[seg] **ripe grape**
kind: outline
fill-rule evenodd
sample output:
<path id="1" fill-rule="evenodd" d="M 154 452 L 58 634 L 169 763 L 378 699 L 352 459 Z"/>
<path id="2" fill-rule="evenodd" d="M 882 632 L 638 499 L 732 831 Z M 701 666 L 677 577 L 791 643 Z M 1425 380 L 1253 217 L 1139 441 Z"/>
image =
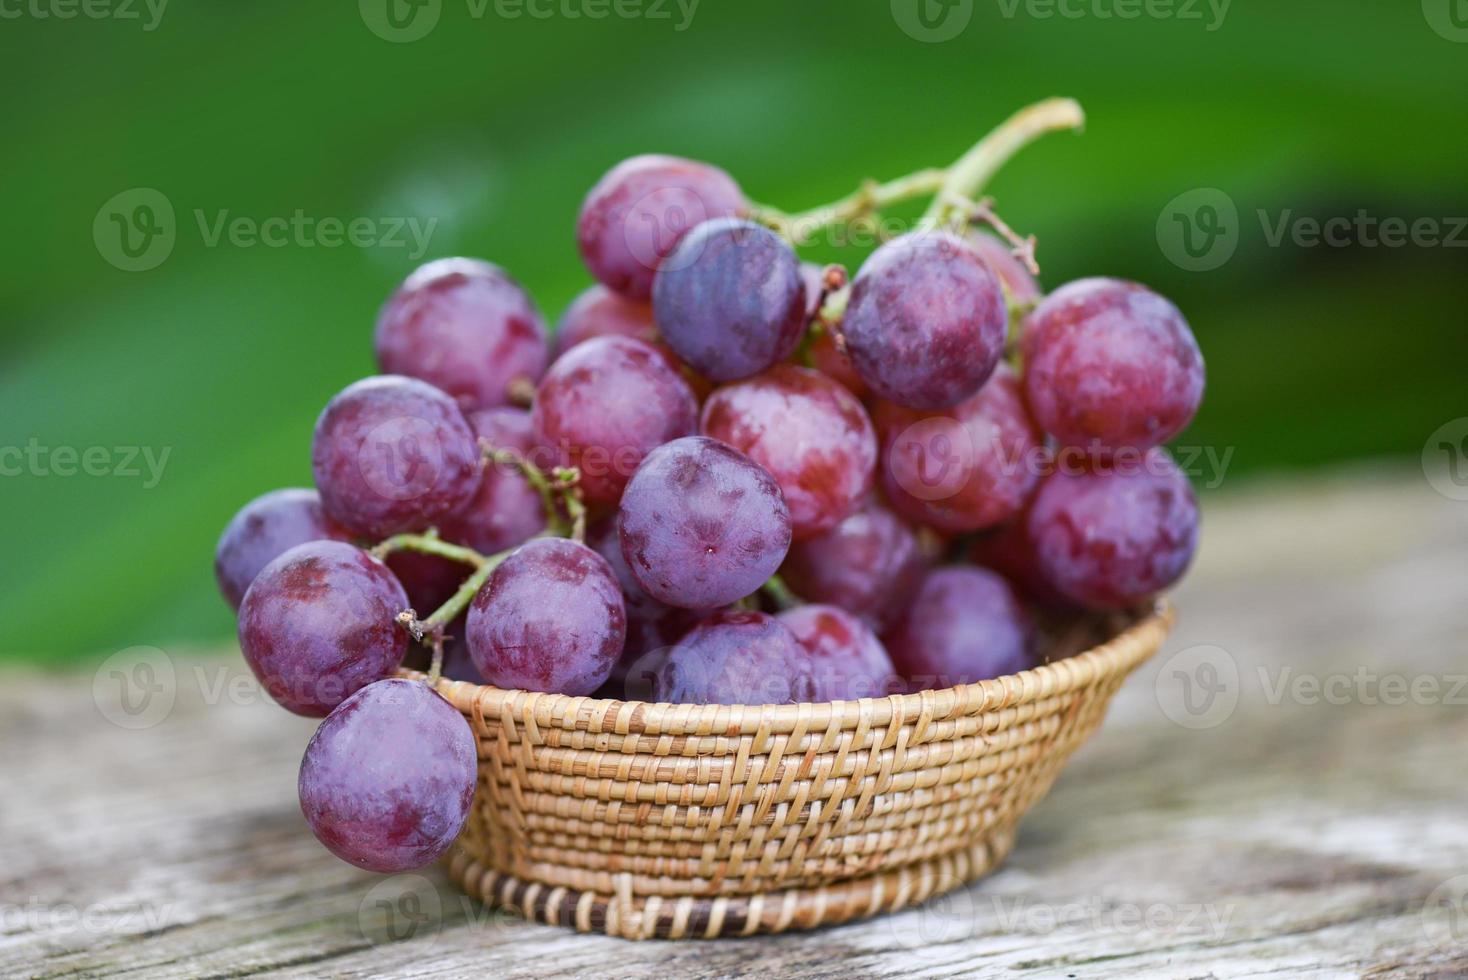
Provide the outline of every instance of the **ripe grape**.
<path id="1" fill-rule="evenodd" d="M 1035 546 L 1028 533 L 1029 507 L 1008 522 L 975 538 L 968 553 L 970 561 L 1000 573 L 1023 598 L 1044 607 L 1058 609 L 1070 607 L 1072 603 L 1061 595 L 1045 578 L 1039 570 Z"/>
<path id="2" fill-rule="evenodd" d="M 621 502 L 621 546 L 631 572 L 649 595 L 670 605 L 693 609 L 710 609 L 724 606 L 754 592 L 777 570 L 792 541 L 789 509 L 773 476 L 734 448 L 707 437 L 687 437 L 665 444 L 649 454 L 628 485 Z"/>
<path id="3" fill-rule="evenodd" d="M 897 625 L 885 637 L 888 650 L 897 669 L 916 689 L 940 689 L 1015 673 L 1033 666 L 1033 625 L 1007 583 L 996 572 L 976 567 L 946 567 L 928 574 Z"/>
<path id="4" fill-rule="evenodd" d="M 626 682 L 628 669 L 638 660 L 650 652 L 673 645 L 708 613 L 668 605 L 649 596 L 631 572 L 621 548 L 619 513 L 615 512 L 588 530 L 588 544 L 607 561 L 623 594 L 627 623 L 627 636 L 624 651 L 613 670 L 610 682 L 621 686 Z"/>
<path id="5" fill-rule="evenodd" d="M 979 232 L 973 232 L 965 238 L 999 279 L 1011 303 L 1024 304 L 1038 302 L 1043 294 L 1033 275 L 1013 254 L 1007 244 L 990 234 Z"/>
<path id="6" fill-rule="evenodd" d="M 640 155 L 624 161 L 608 172 L 591 190 L 581 208 L 577 229 L 579 248 L 588 268 L 602 284 L 631 299 L 645 301 L 651 296 L 654 273 L 687 232 L 706 220 L 743 215 L 749 207 L 740 188 L 727 173 L 709 164 L 665 155 Z"/>
<path id="7" fill-rule="evenodd" d="M 894 508 L 913 520 L 952 533 L 975 531 L 998 525 L 1018 513 L 1037 483 L 1045 458 L 1044 435 L 1028 415 L 1018 378 L 1003 364 L 976 395 L 947 410 L 921 412 L 882 402 L 876 408 L 876 423 L 883 440 L 882 486 Z"/>
<path id="8" fill-rule="evenodd" d="M 1144 450 L 1166 442 L 1189 425 L 1201 402 L 1205 383 L 1204 362 L 1188 323 L 1172 303 L 1143 286 L 1115 279 L 1093 278 L 1070 283 L 1048 296 L 1028 319 L 1021 343 L 1025 367 L 1025 391 L 1038 424 L 1065 445 L 1080 447 L 1099 459 L 1116 449 Z"/>
<path id="9" fill-rule="evenodd" d="M 829 530 L 854 511 L 873 486 L 878 444 L 873 426 L 860 402 L 837 382 L 816 371 L 781 363 L 760 375 L 715 390 L 703 407 L 701 426 L 703 434 L 729 444 L 768 470 L 778 482 L 790 511 L 796 540 Z"/>
<path id="10" fill-rule="evenodd" d="M 546 527 L 547 516 L 543 500 L 519 467 L 511 462 L 487 461 L 477 494 L 468 504 L 439 524 L 441 533 L 446 540 L 489 554 L 500 552 L 523 543 Z M 471 428 L 482 443 L 494 449 L 512 452 L 528 460 L 537 447 L 531 413 L 515 408 L 504 407 L 471 412 L 468 417 Z"/>
<path id="11" fill-rule="evenodd" d="M 279 489 L 257 497 L 237 512 L 221 534 L 215 553 L 215 574 L 221 592 L 231 607 L 237 610 L 245 592 L 258 573 L 272 560 L 296 545 L 316 540 L 350 540 L 350 534 L 325 514 L 317 492 L 309 489 Z"/>
<path id="12" fill-rule="evenodd" d="M 590 695 L 606 681 L 625 645 L 626 619 L 622 596 L 610 567 L 602 557 L 583 544 L 566 539 L 541 538 L 524 545 L 497 567 L 471 604 L 467 622 L 467 634 L 472 660 L 489 683 L 501 688 L 579 695 Z"/>
<path id="13" fill-rule="evenodd" d="M 326 513 L 354 532 L 375 538 L 425 528 L 459 510 L 473 498 L 481 478 L 480 453 L 472 430 L 455 402 L 441 391 L 419 380 L 398 376 L 378 376 L 354 383 L 332 399 L 316 423 L 312 447 L 313 473 Z"/>
<path id="14" fill-rule="evenodd" d="M 355 691 L 394 672 L 407 653 L 408 637 L 394 618 L 407 607 L 407 596 L 386 565 L 359 548 L 339 541 L 315 541 L 293 547 L 266 566 L 247 590 L 239 610 L 238 638 L 246 661 L 269 695 L 289 711 L 308 716 L 323 717 Z"/>
<path id="15" fill-rule="evenodd" d="M 810 701 L 852 700 L 897 693 L 896 672 L 889 655 L 869 626 L 850 613 L 838 607 L 825 605 L 805 605 L 780 613 L 776 618 L 789 628 L 805 651 L 813 684 Z"/>
<path id="16" fill-rule="evenodd" d="M 724 219 L 702 223 L 685 237 L 659 270 L 653 285 L 653 306 L 659 331 L 670 348 L 699 373 L 718 383 L 753 376 L 789 356 L 796 348 L 807 324 L 805 291 L 798 259 L 790 245 L 770 230 L 748 221 Z"/>
<path id="17" fill-rule="evenodd" d="M 1081 472 L 1059 468 L 1042 482 L 1028 516 L 1028 530 L 1040 574 L 1066 597 L 1093 610 L 1123 610 L 1144 602 L 1180 579 L 1190 563 L 1197 545 L 1199 513 L 1191 485 L 1163 449 L 1148 450 L 1139 465 L 1094 465 Z"/>
<path id="18" fill-rule="evenodd" d="M 471 806 L 477 775 L 477 750 L 474 735 L 463 716 L 425 684 L 401 679 L 374 682 L 345 701 L 322 723 L 308 744 L 300 770 L 298 789 L 302 811 L 315 836 L 335 855 L 357 866 L 382 874 L 424 867 L 443 855 L 462 829 Z"/>
<path id="19" fill-rule="evenodd" d="M 697 429 L 697 404 L 686 382 L 651 345 L 622 336 L 591 339 L 567 352 L 549 370 L 537 390 L 532 419 L 539 442 L 555 451 L 562 465 L 579 467 L 584 498 L 591 504 L 616 504 L 633 472 L 652 449 Z"/>
<path id="20" fill-rule="evenodd" d="M 441 675 L 449 679 L 477 684 L 487 683 L 472 659 L 467 638 L 467 612 L 456 618 L 445 630 L 444 656 L 441 668 Z"/>
<path id="21" fill-rule="evenodd" d="M 904 235 L 883 245 L 866 261 L 855 280 L 842 326 L 847 350 L 858 373 L 878 396 L 908 407 L 926 409 L 951 407 L 974 395 L 993 372 L 1003 352 L 1009 318 L 1002 288 L 995 274 L 973 248 L 947 232 Z"/>
<path id="22" fill-rule="evenodd" d="M 786 625 L 766 613 L 750 611 L 730 611 L 715 614 L 693 628 L 670 652 L 659 669 L 655 685 L 657 698 L 664 702 L 698 704 L 779 704 L 812 700 L 814 689 L 807 656 L 796 637 Z"/>
<path id="23" fill-rule="evenodd" d="M 378 317 L 375 340 L 376 355 L 383 372 L 414 377 L 433 384 L 458 400 L 465 411 L 504 405 L 512 400 L 513 385 L 537 382 L 548 363 L 548 343 L 543 318 L 525 290 L 497 266 L 475 259 L 447 258 L 427 263 L 412 273 L 386 303 Z"/>
<path id="24" fill-rule="evenodd" d="M 871 500 L 828 532 L 794 543 L 780 572 L 783 580 L 796 594 L 809 601 L 835 605 L 853 613 L 879 629 L 886 626 L 916 588 L 928 564 L 914 531 L 889 509 Z"/>
<path id="25" fill-rule="evenodd" d="M 658 337 L 651 306 L 646 303 L 630 300 L 598 283 L 583 291 L 566 310 L 555 332 L 557 357 L 584 341 L 603 336 L 623 336 L 656 344 Z"/>

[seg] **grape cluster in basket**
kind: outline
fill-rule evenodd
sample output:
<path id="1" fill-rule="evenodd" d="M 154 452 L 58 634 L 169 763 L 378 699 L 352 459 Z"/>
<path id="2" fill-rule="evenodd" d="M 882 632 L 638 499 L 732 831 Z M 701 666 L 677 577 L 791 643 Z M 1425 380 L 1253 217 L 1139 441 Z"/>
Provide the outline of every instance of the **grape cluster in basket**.
<path id="1" fill-rule="evenodd" d="M 711 165 L 667 156 L 638 156 L 613 167 L 587 196 L 577 226 L 580 251 L 597 282 L 567 309 L 553 341 L 526 290 L 494 264 L 463 258 L 438 259 L 413 272 L 381 310 L 374 339 L 382 374 L 351 385 L 329 401 L 316 424 L 311 455 L 316 490 L 278 490 L 249 503 L 226 527 L 215 558 L 219 583 L 237 612 L 242 653 L 270 696 L 294 713 L 324 718 L 300 768 L 301 807 L 318 838 L 344 860 L 382 872 L 420 866 L 440 856 L 463 826 L 475 787 L 476 743 L 465 718 L 427 684 L 395 676 L 407 661 L 449 678 L 532 692 L 700 704 L 766 704 L 880 697 L 991 679 L 1041 663 L 1035 621 L 1057 611 L 1134 612 L 1182 576 L 1195 548 L 1198 514 L 1189 484 L 1160 446 L 1190 423 L 1203 395 L 1204 365 L 1188 325 L 1172 303 L 1140 285 L 1113 279 L 1084 279 L 1043 295 L 1034 277 L 1033 249 L 975 196 L 978 182 L 1029 137 L 1079 122 L 1073 103 L 1052 102 L 1022 113 L 950 168 L 868 186 L 835 205 L 797 216 L 753 204 L 729 175 Z M 869 222 L 881 207 L 920 194 L 934 199 L 921 223 L 881 244 L 849 282 L 843 267 L 802 264 L 795 249 L 823 226 Z"/>

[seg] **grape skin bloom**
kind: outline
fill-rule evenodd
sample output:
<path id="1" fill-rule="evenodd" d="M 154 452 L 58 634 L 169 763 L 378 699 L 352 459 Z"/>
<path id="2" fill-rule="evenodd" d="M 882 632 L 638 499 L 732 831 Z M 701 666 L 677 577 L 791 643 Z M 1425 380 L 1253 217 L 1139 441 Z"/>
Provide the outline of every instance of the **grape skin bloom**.
<path id="1" fill-rule="evenodd" d="M 359 867 L 379 873 L 401 872 L 430 865 L 446 852 L 463 827 L 472 804 L 477 777 L 477 752 L 474 736 L 465 718 L 427 685 L 403 679 L 388 679 L 369 685 L 344 702 L 326 718 L 308 744 L 297 781 L 301 809 L 314 835 L 335 855 Z"/>
<path id="2" fill-rule="evenodd" d="M 384 563 L 358 548 L 339 541 L 314 541 L 294 547 L 267 565 L 247 591 L 239 611 L 238 638 L 247 663 L 270 696 L 293 713 L 322 718 L 353 692 L 392 673 L 401 663 L 407 651 L 407 635 L 394 620 L 408 606 L 405 592 Z"/>
<path id="3" fill-rule="evenodd" d="M 222 533 L 216 548 L 215 571 L 220 591 L 231 607 L 237 611 L 247 589 L 262 569 L 278 556 L 294 546 L 316 540 L 350 540 L 350 534 L 324 513 L 318 492 L 312 489 L 290 488 L 272 491 L 249 502 L 233 517 Z"/>
<path id="4" fill-rule="evenodd" d="M 731 447 L 707 437 L 693 436 L 669 442 L 650 453 L 629 483 L 621 501 L 621 547 L 632 574 L 650 596 L 667 604 L 690 609 L 709 609 L 725 606 L 756 591 L 778 568 L 790 548 L 791 537 L 790 513 L 777 482 L 765 469 Z"/>

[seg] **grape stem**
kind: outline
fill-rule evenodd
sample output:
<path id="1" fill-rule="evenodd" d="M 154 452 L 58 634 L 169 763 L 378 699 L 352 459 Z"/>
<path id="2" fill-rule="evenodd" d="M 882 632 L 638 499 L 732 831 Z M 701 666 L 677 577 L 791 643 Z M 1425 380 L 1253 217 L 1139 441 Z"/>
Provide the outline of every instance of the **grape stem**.
<path id="1" fill-rule="evenodd" d="M 1024 147 L 1046 133 L 1082 128 L 1085 116 L 1078 102 L 1065 98 L 1050 98 L 1022 109 L 982 139 L 950 167 L 923 169 L 883 183 L 869 180 L 848 196 L 829 204 L 792 214 L 773 207 L 754 206 L 752 218 L 776 231 L 797 247 L 811 243 L 816 233 L 833 225 L 854 223 L 874 217 L 882 208 L 914 198 L 934 196 L 919 225 L 919 230 L 933 230 L 944 225 L 976 197 L 998 170 Z"/>
<path id="2" fill-rule="evenodd" d="M 385 539 L 369 550 L 376 558 L 385 559 L 393 553 L 400 551 L 413 551 L 424 554 L 432 555 L 479 567 L 488 559 L 474 550 L 446 542 L 439 538 L 437 529 L 431 528 L 422 534 L 401 534 Z"/>
<path id="3" fill-rule="evenodd" d="M 774 575 L 760 589 L 780 610 L 787 610 L 803 604 L 801 600 L 794 594 L 779 575 Z"/>
<path id="4" fill-rule="evenodd" d="M 1021 109 L 983 139 L 948 169 L 947 176 L 922 220 L 922 226 L 931 229 L 942 225 L 956 206 L 961 208 L 964 201 L 973 199 L 1004 164 L 1030 143 L 1046 133 L 1083 128 L 1085 120 L 1084 111 L 1074 99 L 1052 98 Z"/>

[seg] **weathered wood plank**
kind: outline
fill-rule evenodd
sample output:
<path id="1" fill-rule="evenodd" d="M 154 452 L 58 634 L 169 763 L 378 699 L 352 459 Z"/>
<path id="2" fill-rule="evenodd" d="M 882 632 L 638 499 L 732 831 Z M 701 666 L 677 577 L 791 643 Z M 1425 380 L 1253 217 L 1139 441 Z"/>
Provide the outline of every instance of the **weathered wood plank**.
<path id="1" fill-rule="evenodd" d="M 1127 685 L 1102 730 L 1023 825 L 1018 849 L 1000 873 L 917 910 L 822 932 L 733 941 L 636 944 L 527 924 L 464 901 L 437 870 L 382 880 L 332 860 L 308 834 L 295 803 L 295 771 L 312 723 L 284 715 L 244 682 L 236 658 L 167 651 L 178 696 L 164 719 L 140 731 L 120 728 L 102 716 L 88 676 L 2 675 L 0 721 L 6 761 L 0 816 L 0 974 L 27 976 L 465 976 L 968 976 L 1191 977 L 1468 976 L 1468 812 L 1463 756 L 1468 734 L 1468 603 L 1463 602 L 1468 506 L 1438 498 L 1419 477 L 1363 472 L 1307 483 L 1256 486 L 1212 501 L 1201 563 L 1178 601 L 1183 623 L 1165 652 Z M 1199 694 L 1210 664 L 1226 686 L 1209 707 Z M 391 925 L 413 938 L 388 942 L 381 903 L 396 913 Z"/>

